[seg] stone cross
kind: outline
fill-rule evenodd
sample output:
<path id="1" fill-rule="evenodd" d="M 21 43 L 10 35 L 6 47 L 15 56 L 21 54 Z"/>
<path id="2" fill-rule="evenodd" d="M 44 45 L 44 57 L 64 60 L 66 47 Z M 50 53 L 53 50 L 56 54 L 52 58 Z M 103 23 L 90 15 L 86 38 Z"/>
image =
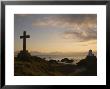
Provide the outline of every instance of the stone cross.
<path id="1" fill-rule="evenodd" d="M 23 39 L 23 52 L 26 52 L 26 38 L 30 38 L 30 35 L 26 35 L 26 31 L 24 31 L 23 34 L 23 36 L 20 36 L 20 39 Z"/>

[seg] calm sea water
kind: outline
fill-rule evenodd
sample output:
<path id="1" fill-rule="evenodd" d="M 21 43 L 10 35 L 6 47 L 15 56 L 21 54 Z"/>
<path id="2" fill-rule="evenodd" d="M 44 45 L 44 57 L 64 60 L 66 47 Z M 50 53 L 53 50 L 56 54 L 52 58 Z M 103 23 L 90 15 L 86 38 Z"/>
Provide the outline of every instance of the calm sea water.
<path id="1" fill-rule="evenodd" d="M 69 56 L 57 55 L 33 55 L 35 56 L 42 57 L 40 58 L 45 58 L 47 60 L 59 60 L 60 61 L 64 58 L 73 59 L 75 64 L 86 57 L 87 56 Z"/>
<path id="2" fill-rule="evenodd" d="M 41 55 L 37 54 L 33 53 L 35 54 L 31 53 L 32 56 L 37 56 L 43 58 L 45 58 L 45 60 L 57 60 L 61 61 L 62 59 L 66 58 L 74 60 L 74 64 L 75 64 L 86 57 L 87 54 L 79 55 L 74 55 L 70 56 L 64 55 Z M 17 56 L 17 53 L 15 53 L 15 56 Z"/>

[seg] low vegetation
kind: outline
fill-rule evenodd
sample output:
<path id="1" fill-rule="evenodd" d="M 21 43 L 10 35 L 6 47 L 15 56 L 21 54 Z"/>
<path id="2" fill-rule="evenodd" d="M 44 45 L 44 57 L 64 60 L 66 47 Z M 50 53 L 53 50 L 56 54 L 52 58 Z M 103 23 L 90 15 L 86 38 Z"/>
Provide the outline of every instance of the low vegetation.
<path id="1" fill-rule="evenodd" d="M 32 56 L 31 58 L 27 60 L 23 60 L 16 58 L 15 57 L 14 70 L 14 75 L 17 76 L 84 76 L 93 75 L 97 75 L 96 66 L 97 65 L 96 61 L 94 61 L 95 60 L 97 59 L 93 58 L 86 58 L 78 63 L 77 65 L 71 64 L 72 61 L 73 63 L 73 60 L 70 60 L 66 58 L 62 59 L 61 61 L 70 63 L 70 64 L 67 64 L 61 63 L 55 60 L 50 60 L 48 61 L 42 58 L 36 56 Z M 88 65 L 88 61 L 89 59 L 93 60 L 92 62 L 91 60 L 92 65 Z"/>

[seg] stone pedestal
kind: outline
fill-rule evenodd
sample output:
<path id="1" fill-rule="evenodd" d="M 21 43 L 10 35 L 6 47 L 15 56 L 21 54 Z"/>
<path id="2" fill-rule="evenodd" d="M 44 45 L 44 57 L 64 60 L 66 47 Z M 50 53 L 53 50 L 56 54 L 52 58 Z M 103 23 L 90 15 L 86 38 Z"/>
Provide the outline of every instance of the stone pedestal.
<path id="1" fill-rule="evenodd" d="M 30 59 L 31 56 L 29 52 L 28 51 L 28 50 L 24 51 L 20 51 L 20 54 L 19 52 L 17 58 L 22 60 L 26 60 Z"/>

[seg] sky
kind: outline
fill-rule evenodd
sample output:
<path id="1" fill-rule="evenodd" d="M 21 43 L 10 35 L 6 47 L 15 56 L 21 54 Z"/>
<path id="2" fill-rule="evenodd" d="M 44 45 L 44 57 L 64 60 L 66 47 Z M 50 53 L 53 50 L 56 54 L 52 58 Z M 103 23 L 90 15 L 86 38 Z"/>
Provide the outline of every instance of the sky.
<path id="1" fill-rule="evenodd" d="M 26 31 L 28 36 L 29 34 L 31 38 L 27 38 L 27 50 L 31 52 L 46 52 L 44 53 L 59 52 L 65 53 L 74 52 L 88 52 L 89 49 L 92 49 L 95 53 L 97 50 L 97 15 L 95 14 L 15 14 L 14 17 L 14 51 L 18 51 L 23 49 L 22 48 L 23 40 L 19 37 L 23 35 L 23 31 Z"/>

